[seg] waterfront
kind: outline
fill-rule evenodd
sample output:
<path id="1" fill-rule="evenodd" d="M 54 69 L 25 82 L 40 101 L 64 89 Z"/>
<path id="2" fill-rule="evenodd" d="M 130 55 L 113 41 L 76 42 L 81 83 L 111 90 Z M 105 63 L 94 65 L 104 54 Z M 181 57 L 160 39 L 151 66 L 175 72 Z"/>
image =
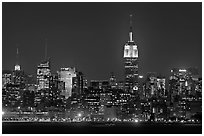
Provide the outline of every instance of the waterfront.
<path id="1" fill-rule="evenodd" d="M 202 125 L 200 124 L 186 124 L 176 123 L 172 124 L 168 123 L 105 123 L 83 122 L 79 123 L 55 122 L 3 122 L 2 125 L 2 133 L 5 134 L 201 134 L 202 132 Z"/>

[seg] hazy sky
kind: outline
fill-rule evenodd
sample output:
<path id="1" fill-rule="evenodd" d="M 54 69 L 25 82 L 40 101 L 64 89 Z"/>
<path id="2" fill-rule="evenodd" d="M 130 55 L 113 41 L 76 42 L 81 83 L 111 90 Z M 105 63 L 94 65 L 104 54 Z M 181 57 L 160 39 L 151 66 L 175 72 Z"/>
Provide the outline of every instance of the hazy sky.
<path id="1" fill-rule="evenodd" d="M 202 65 L 202 3 L 147 3 L 82 3 L 10 3 L 3 2 L 2 7 L 2 26 L 3 30 L 2 35 L 3 39 L 2 46 L 2 69 L 13 69 L 16 61 L 16 47 L 18 44 L 20 55 L 20 63 L 25 72 L 35 74 L 37 66 L 44 58 L 45 50 L 45 40 L 47 37 L 48 52 L 48 56 L 51 57 L 51 70 L 54 72 L 62 67 L 75 67 L 86 75 L 88 79 L 109 79 L 110 72 L 114 72 L 117 78 L 122 80 L 124 74 L 123 51 L 123 47 L 128 40 L 129 24 L 129 14 L 133 14 L 133 38 L 139 49 L 139 74 L 144 75 L 148 72 L 158 72 L 167 75 L 172 67 L 179 67 L 183 68 L 192 66 L 198 67 L 201 75 Z"/>

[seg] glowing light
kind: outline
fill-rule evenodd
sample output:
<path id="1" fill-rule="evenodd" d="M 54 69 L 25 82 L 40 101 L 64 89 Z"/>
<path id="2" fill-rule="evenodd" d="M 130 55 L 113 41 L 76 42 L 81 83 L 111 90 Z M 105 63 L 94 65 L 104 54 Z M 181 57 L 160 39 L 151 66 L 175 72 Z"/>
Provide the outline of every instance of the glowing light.
<path id="1" fill-rule="evenodd" d="M 179 72 L 186 72 L 186 69 L 179 69 Z"/>
<path id="2" fill-rule="evenodd" d="M 15 65 L 15 71 L 20 71 L 20 65 Z"/>
<path id="3" fill-rule="evenodd" d="M 127 58 L 125 57 L 130 58 L 138 58 L 138 52 L 137 45 L 133 44 L 135 45 L 130 45 L 126 44 L 124 48 L 124 58 Z"/>
<path id="4" fill-rule="evenodd" d="M 81 117 L 83 115 L 80 113 L 78 113 L 78 117 Z"/>
<path id="5" fill-rule="evenodd" d="M 139 75 L 139 78 L 143 78 L 143 76 L 141 75 Z"/>
<path id="6" fill-rule="evenodd" d="M 139 87 L 135 86 L 134 85 L 133 90 L 138 90 L 138 88 Z"/>
<path id="7" fill-rule="evenodd" d="M 6 114 L 4 113 L 6 112 L 2 111 L 2 115 Z"/>
<path id="8" fill-rule="evenodd" d="M 136 118 L 135 121 L 136 123 L 139 122 Z"/>

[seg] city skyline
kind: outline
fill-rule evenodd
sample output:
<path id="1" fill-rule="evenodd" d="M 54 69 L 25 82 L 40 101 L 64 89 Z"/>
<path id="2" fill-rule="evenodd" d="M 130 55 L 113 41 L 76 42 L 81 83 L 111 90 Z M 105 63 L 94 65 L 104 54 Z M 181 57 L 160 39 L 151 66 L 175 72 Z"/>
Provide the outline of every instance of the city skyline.
<path id="1" fill-rule="evenodd" d="M 55 72 L 63 67 L 75 67 L 86 75 L 88 80 L 95 79 L 108 79 L 111 71 L 115 74 L 117 79 L 124 80 L 123 57 L 123 47 L 128 40 L 129 22 L 129 15 L 133 13 L 133 38 L 139 49 L 139 74 L 144 75 L 148 72 L 156 72 L 166 75 L 170 73 L 170 69 L 176 67 L 185 68 L 193 66 L 199 68 L 199 73 L 201 76 L 202 66 L 202 38 L 201 3 L 111 3 L 32 3 L 3 3 L 3 20 L 2 24 L 3 28 L 2 57 L 3 61 L 2 66 L 3 69 L 13 69 L 16 62 L 16 48 L 18 45 L 20 56 L 20 64 L 22 69 L 27 72 L 36 75 L 37 65 L 44 60 L 46 38 L 48 50 L 46 55 L 51 58 L 51 71 Z M 80 7 L 80 11 L 76 9 Z M 191 11 L 188 10 L 191 7 Z M 103 10 L 105 7 L 106 11 Z"/>
<path id="2" fill-rule="evenodd" d="M 3 2 L 3 31 L 2 56 L 3 60 L 2 81 L 2 133 L 47 133 L 51 134 L 60 133 L 84 133 L 101 133 L 113 133 L 117 134 L 144 133 L 158 134 L 163 133 L 167 134 L 180 133 L 190 134 L 195 133 L 202 133 L 202 61 L 202 23 L 202 3 L 96 3 L 9 3 Z"/>

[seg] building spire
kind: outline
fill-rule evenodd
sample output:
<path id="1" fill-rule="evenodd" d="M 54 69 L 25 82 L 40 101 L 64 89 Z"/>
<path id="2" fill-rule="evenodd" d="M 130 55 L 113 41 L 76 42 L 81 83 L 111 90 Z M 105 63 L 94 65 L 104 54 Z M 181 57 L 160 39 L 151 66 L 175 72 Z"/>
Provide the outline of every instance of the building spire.
<path id="1" fill-rule="evenodd" d="M 130 26 L 129 37 L 129 41 L 132 42 L 133 42 L 133 34 L 132 21 L 132 14 L 130 14 Z"/>
<path id="2" fill-rule="evenodd" d="M 15 70 L 20 70 L 19 59 L 19 53 L 18 46 L 17 44 L 16 53 L 16 61 Z"/>

